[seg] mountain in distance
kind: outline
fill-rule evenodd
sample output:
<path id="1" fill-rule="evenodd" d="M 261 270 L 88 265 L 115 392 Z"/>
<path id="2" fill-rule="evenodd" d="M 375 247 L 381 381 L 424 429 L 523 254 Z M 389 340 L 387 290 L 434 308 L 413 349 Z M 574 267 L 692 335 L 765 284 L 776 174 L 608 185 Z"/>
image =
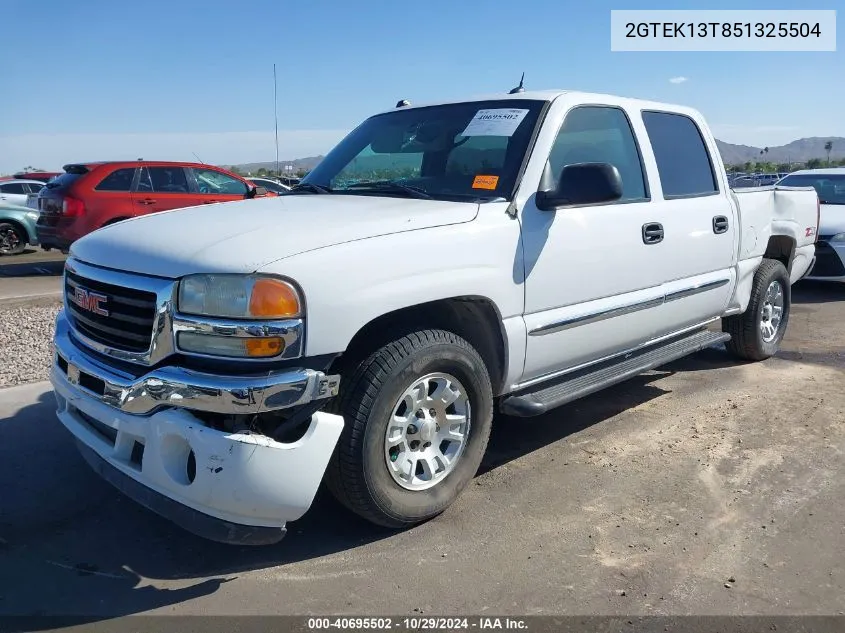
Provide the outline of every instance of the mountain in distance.
<path id="1" fill-rule="evenodd" d="M 751 161 L 778 163 L 803 163 L 813 158 L 826 159 L 827 153 L 824 148 L 828 141 L 832 142 L 831 160 L 838 160 L 845 159 L 845 137 L 813 137 L 799 139 L 782 146 L 768 146 L 768 152 L 760 154 L 764 148 L 732 144 L 716 140 L 724 164 L 736 165 Z"/>
<path id="2" fill-rule="evenodd" d="M 729 143 L 716 140 L 723 162 L 728 165 L 738 165 L 747 162 L 794 163 L 803 163 L 814 158 L 826 160 L 827 154 L 824 148 L 828 141 L 832 142 L 831 160 L 845 160 L 845 137 L 811 137 L 796 140 L 784 146 L 769 146 L 768 152 L 761 154 L 763 148 Z M 294 171 L 310 171 L 322 160 L 323 156 L 316 156 L 280 161 L 281 166 L 292 164 Z M 255 173 L 260 169 L 275 170 L 276 165 L 275 161 L 269 161 L 233 165 L 239 170 L 245 173 Z M 368 157 L 379 163 L 379 157 Z M 382 163 L 379 167 L 385 167 Z"/>
<path id="3" fill-rule="evenodd" d="M 319 156 L 299 158 L 291 160 L 280 160 L 279 164 L 282 170 L 287 165 L 292 165 L 294 173 L 301 170 L 310 171 L 322 160 L 323 156 Z M 247 173 L 255 173 L 260 169 L 276 171 L 276 161 L 268 161 L 266 162 L 258 162 L 232 165 L 242 172 Z"/>

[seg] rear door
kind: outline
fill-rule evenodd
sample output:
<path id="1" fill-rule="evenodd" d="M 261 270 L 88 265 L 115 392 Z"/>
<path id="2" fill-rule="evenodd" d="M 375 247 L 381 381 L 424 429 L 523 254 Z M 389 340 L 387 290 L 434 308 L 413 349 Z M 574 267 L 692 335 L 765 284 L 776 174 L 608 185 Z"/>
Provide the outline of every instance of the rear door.
<path id="1" fill-rule="evenodd" d="M 248 191 L 248 184 L 221 171 L 210 168 L 198 168 L 194 167 L 190 171 L 193 178 L 193 183 L 201 203 L 209 203 L 224 202 L 244 199 Z"/>
<path id="2" fill-rule="evenodd" d="M 189 174 L 184 167 L 177 165 L 149 165 L 141 167 L 136 188 L 132 195 L 134 205 L 135 215 L 139 215 L 198 205 L 200 201 L 198 194 L 193 191 L 189 183 Z"/>
<path id="3" fill-rule="evenodd" d="M 734 285 L 736 256 L 738 245 L 737 219 L 721 174 L 723 170 L 713 139 L 703 121 L 692 115 L 646 109 L 641 115 L 656 169 L 651 171 L 654 186 L 653 207 L 662 225 L 662 241 L 666 249 L 663 286 L 664 305 L 655 321 L 656 337 L 696 325 L 721 314 L 727 305 Z"/>
<path id="4" fill-rule="evenodd" d="M 126 219 L 134 215 L 131 193 L 132 186 L 137 169 L 133 167 L 117 167 L 100 176 L 99 169 L 89 177 L 94 178 L 96 173 L 100 179 L 93 186 L 89 192 L 84 195 L 87 212 L 91 219 L 92 225 L 91 230 L 95 229 L 122 219 Z"/>

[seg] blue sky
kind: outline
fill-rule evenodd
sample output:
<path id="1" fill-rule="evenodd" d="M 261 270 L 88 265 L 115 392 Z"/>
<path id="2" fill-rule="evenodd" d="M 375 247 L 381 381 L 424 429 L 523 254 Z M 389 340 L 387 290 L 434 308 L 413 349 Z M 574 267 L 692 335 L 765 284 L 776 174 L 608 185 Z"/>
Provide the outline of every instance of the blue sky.
<path id="1" fill-rule="evenodd" d="M 796 9 L 795 0 L 670 2 L 653 0 L 646 3 L 594 0 L 427 0 L 423 2 L 320 0 L 289 1 L 147 0 L 143 2 L 40 0 L 36 19 L 26 3 L 4 4 L 3 17 L 4 98 L 0 102 L 0 173 L 32 164 L 49 170 L 71 161 L 121 158 L 193 159 L 194 152 L 207 162 L 227 163 L 274 159 L 272 65 L 276 62 L 279 74 L 279 118 L 281 159 L 322 153 L 362 119 L 407 97 L 413 103 L 509 90 L 525 70 L 527 88 L 560 88 L 604 92 L 681 103 L 701 109 L 722 141 L 774 146 L 804 136 L 845 135 L 845 52 L 811 53 L 630 53 L 610 52 L 610 9 Z M 842 0 L 816 0 L 812 9 L 835 9 Z"/>

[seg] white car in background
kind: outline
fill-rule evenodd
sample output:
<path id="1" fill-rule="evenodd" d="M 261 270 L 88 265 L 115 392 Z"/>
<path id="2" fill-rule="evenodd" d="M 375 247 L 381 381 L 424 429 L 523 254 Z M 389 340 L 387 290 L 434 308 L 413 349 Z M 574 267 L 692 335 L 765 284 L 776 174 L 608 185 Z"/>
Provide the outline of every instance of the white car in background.
<path id="1" fill-rule="evenodd" d="M 806 279 L 845 282 L 845 167 L 795 171 L 779 181 L 778 186 L 792 186 L 801 187 L 812 186 L 816 189 L 820 203 L 820 218 L 816 251 L 816 262 Z"/>
<path id="2" fill-rule="evenodd" d="M 26 206 L 28 198 L 30 194 L 37 194 L 45 186 L 44 182 L 34 180 L 12 179 L 13 180 L 0 181 L 0 202 L 22 206 Z"/>
<path id="3" fill-rule="evenodd" d="M 268 190 L 278 194 L 282 194 L 288 192 L 291 188 L 273 179 L 258 177 L 246 177 L 247 180 L 259 187 L 263 187 Z"/>

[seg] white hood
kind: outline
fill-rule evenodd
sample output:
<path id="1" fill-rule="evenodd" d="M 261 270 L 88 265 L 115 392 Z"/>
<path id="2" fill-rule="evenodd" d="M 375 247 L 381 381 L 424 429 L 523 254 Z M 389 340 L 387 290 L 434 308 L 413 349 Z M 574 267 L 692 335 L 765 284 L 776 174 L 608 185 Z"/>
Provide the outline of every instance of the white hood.
<path id="1" fill-rule="evenodd" d="M 274 261 L 312 250 L 347 242 L 401 232 L 472 221 L 478 212 L 478 204 L 357 195 L 301 194 L 205 205 L 146 215 L 102 228 L 73 243 L 70 255 L 84 262 L 130 272 L 173 278 L 193 273 L 216 272 L 251 273 Z"/>
<path id="2" fill-rule="evenodd" d="M 845 205 L 823 204 L 820 207 L 820 218 L 819 235 L 830 236 L 845 232 Z"/>

